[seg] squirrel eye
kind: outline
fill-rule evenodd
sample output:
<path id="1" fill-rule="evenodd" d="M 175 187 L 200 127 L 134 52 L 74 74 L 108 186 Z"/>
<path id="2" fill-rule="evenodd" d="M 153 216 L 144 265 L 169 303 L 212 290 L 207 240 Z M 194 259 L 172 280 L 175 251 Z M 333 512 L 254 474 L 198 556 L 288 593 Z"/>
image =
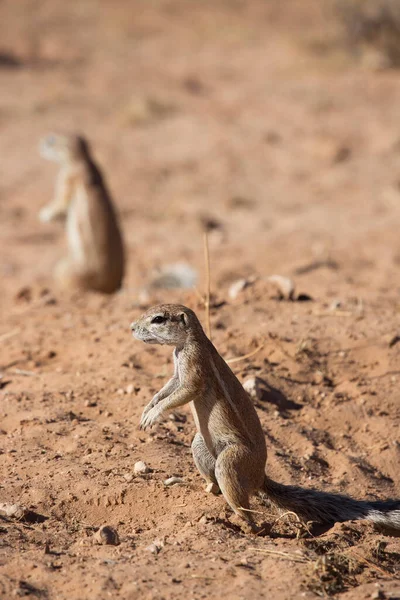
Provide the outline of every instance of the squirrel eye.
<path id="1" fill-rule="evenodd" d="M 162 316 L 158 315 L 159 316 L 155 316 L 151 321 L 151 323 L 159 324 L 165 322 L 166 320 L 166 318 Z"/>

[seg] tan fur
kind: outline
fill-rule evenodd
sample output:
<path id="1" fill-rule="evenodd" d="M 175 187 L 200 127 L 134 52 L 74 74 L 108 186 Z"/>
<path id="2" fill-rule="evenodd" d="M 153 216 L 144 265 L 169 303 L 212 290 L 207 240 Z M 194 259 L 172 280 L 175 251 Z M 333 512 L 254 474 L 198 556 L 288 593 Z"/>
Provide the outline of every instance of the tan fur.
<path id="1" fill-rule="evenodd" d="M 57 264 L 54 274 L 61 287 L 93 290 L 106 293 L 113 293 L 121 287 L 124 271 L 124 251 L 121 233 L 111 199 L 100 171 L 94 162 L 87 142 L 82 136 L 53 134 L 43 139 L 40 145 L 41 154 L 46 158 L 61 164 L 56 186 L 55 198 L 39 212 L 39 219 L 45 222 L 66 216 L 66 230 L 68 245 L 68 255 Z"/>
<path id="2" fill-rule="evenodd" d="M 261 491 L 278 507 L 296 512 L 305 519 L 329 523 L 353 519 L 364 518 L 400 529 L 400 501 L 374 502 L 362 502 L 343 496 L 279 484 L 266 477 L 265 468 L 267 453 L 265 439 L 258 416 L 248 395 L 236 377 L 206 336 L 194 312 L 182 305 L 159 305 L 150 309 L 131 326 L 134 337 L 147 343 L 174 345 L 174 376 L 154 397 L 144 409 L 140 424 L 143 429 L 153 426 L 162 414 L 189 403 L 196 423 L 197 433 L 192 444 L 193 457 L 197 467 L 206 480 L 209 490 L 215 490 L 218 485 L 230 507 L 255 530 L 255 525 L 251 512 L 247 511 L 251 495 Z"/>

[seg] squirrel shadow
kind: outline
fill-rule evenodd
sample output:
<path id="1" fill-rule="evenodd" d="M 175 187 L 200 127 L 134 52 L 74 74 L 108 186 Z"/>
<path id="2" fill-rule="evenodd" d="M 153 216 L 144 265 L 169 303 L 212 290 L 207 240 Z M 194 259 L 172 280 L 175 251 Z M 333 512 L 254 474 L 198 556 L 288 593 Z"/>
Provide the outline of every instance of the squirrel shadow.
<path id="1" fill-rule="evenodd" d="M 282 392 L 265 381 L 263 381 L 261 397 L 257 404 L 257 407 L 263 410 L 265 410 L 264 404 L 267 403 L 275 405 L 280 412 L 284 412 L 288 410 L 300 410 L 303 406 L 303 405 L 287 398 Z"/>

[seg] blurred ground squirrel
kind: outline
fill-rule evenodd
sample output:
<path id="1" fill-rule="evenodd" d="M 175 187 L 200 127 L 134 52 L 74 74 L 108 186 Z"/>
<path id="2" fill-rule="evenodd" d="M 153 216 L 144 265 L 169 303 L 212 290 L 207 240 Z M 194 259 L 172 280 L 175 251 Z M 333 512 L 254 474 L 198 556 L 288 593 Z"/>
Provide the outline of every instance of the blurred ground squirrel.
<path id="1" fill-rule="evenodd" d="M 250 509 L 249 498 L 256 493 L 265 494 L 271 502 L 280 508 L 295 512 L 304 520 L 325 523 L 358 519 L 366 519 L 391 527 L 400 528 L 400 501 L 358 501 L 345 496 L 276 483 L 265 475 L 267 452 L 264 434 L 256 411 L 249 397 L 236 377 L 206 336 L 198 319 L 193 311 L 184 306 L 167 304 L 152 307 L 131 326 L 134 337 L 150 344 L 164 344 L 176 347 L 173 354 L 175 369 L 172 379 L 159 391 L 145 408 L 140 423 L 141 428 L 151 427 L 163 413 L 190 403 L 197 429 L 192 445 L 193 456 L 196 466 L 207 482 L 209 491 L 220 490 L 231 508 L 255 530 L 256 526 Z"/>
<path id="2" fill-rule="evenodd" d="M 40 210 L 39 219 L 44 222 L 66 216 L 66 229 L 68 245 L 68 255 L 57 264 L 55 270 L 55 278 L 62 287 L 93 290 L 106 293 L 113 293 L 121 287 L 124 271 L 124 251 L 121 233 L 111 199 L 100 171 L 92 159 L 88 143 L 82 136 L 52 134 L 43 139 L 40 144 L 41 156 L 60 164 L 54 200 Z"/>

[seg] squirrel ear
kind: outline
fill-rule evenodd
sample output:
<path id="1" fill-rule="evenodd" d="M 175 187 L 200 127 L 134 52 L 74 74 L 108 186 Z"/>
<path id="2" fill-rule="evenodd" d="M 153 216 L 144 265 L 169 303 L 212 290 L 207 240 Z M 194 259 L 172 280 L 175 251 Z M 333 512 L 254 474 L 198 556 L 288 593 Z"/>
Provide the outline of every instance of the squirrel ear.
<path id="1" fill-rule="evenodd" d="M 188 315 L 186 313 L 182 312 L 183 313 L 180 313 L 179 317 L 184 326 L 187 326 L 188 324 Z"/>

